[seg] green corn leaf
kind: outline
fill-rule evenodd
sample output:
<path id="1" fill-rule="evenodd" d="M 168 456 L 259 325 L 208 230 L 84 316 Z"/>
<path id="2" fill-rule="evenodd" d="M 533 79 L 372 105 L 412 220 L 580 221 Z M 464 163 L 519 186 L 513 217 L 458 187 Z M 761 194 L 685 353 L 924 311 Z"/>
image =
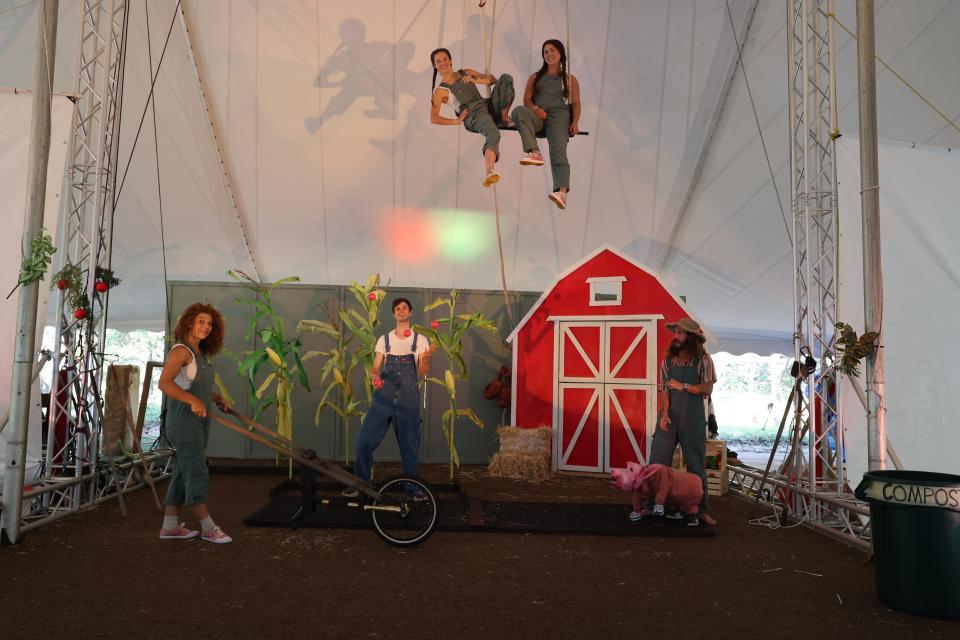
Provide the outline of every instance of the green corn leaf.
<path id="1" fill-rule="evenodd" d="M 349 316 L 345 311 L 341 309 L 338 314 L 345 326 L 349 329 L 352 334 L 357 334 L 358 332 L 357 328 L 352 321 Z"/>
<path id="2" fill-rule="evenodd" d="M 214 382 L 220 394 L 224 400 L 229 406 L 233 407 L 235 403 L 233 399 L 227 390 L 221 377 L 219 373 L 215 372 L 214 375 Z"/>
<path id="3" fill-rule="evenodd" d="M 480 428 L 483 429 L 484 425 L 483 421 L 477 416 L 473 409 L 467 408 L 457 409 L 457 415 L 459 416 L 468 418 L 472 422 Z"/>
<path id="4" fill-rule="evenodd" d="M 298 375 L 298 380 L 303 388 L 309 392 L 311 390 L 308 377 L 304 367 L 303 361 L 298 350 L 294 350 L 293 353 Z"/>
<path id="5" fill-rule="evenodd" d="M 353 316 L 357 321 L 359 326 L 365 328 L 369 328 L 369 321 L 365 318 L 358 312 L 354 309 L 351 309 L 349 312 L 351 316 Z"/>
<path id="6" fill-rule="evenodd" d="M 429 376 L 425 378 L 427 381 L 431 382 L 440 386 L 446 388 L 446 382 L 435 377 Z"/>
<path id="7" fill-rule="evenodd" d="M 467 379 L 466 366 L 463 357 L 458 353 L 453 353 L 453 359 L 457 364 L 458 368 L 459 366 L 460 373 L 459 375 L 461 379 Z"/>
<path id="8" fill-rule="evenodd" d="M 272 372 L 267 377 L 256 390 L 256 396 L 259 400 L 267 389 L 277 376 L 277 372 Z"/>
<path id="9" fill-rule="evenodd" d="M 300 278 L 297 276 L 288 276 L 290 277 L 285 277 L 278 280 L 273 283 L 268 287 L 268 291 L 272 291 L 276 287 L 280 285 L 295 282 L 299 282 Z"/>
<path id="10" fill-rule="evenodd" d="M 257 299 L 243 298 L 236 298 L 235 301 L 240 304 L 246 304 L 254 306 L 264 311 L 269 314 L 273 314 L 273 311 L 267 303 L 263 301 Z"/>
<path id="11" fill-rule="evenodd" d="M 356 283 L 349 289 L 356 299 L 362 308 L 366 308 L 366 305 L 370 302 L 367 296 L 368 294 Z"/>
<path id="12" fill-rule="evenodd" d="M 298 330 L 302 332 L 304 331 L 316 333 L 322 333 L 330 336 L 338 340 L 341 336 L 340 332 L 331 324 L 327 322 L 316 320 L 301 320 L 298 325 Z"/>
<path id="13" fill-rule="evenodd" d="M 451 306 L 451 299 L 447 298 L 437 298 L 431 303 L 424 307 L 424 312 L 428 312 L 434 309 L 444 305 Z"/>

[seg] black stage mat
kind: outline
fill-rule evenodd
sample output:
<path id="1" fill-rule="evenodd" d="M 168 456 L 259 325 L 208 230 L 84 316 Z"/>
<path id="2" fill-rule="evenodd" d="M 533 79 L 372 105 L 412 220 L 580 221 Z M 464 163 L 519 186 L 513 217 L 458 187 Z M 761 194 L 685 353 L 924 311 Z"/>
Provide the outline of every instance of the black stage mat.
<path id="1" fill-rule="evenodd" d="M 302 484 L 299 478 L 287 479 L 280 482 L 270 490 L 269 494 L 271 498 L 286 494 L 295 494 L 299 495 L 302 489 Z M 320 480 L 318 479 L 315 486 L 318 492 L 328 494 L 337 494 L 344 488 L 344 484 L 337 482 Z M 430 488 L 435 495 L 454 493 L 459 493 L 461 490 L 459 484 L 453 483 L 437 483 L 435 484 L 429 484 Z"/>
<path id="2" fill-rule="evenodd" d="M 709 526 L 687 527 L 684 522 L 652 518 L 634 524 L 628 521 L 629 506 L 616 504 L 544 503 L 497 501 L 484 501 L 460 497 L 451 499 L 439 499 L 440 519 L 436 530 L 446 531 L 501 532 L 639 536 L 689 537 L 714 537 L 714 528 Z M 371 528 L 370 516 L 362 510 L 346 506 L 344 499 L 330 497 L 331 504 L 321 505 L 320 510 L 299 520 L 296 526 L 310 528 Z M 290 527 L 292 515 L 298 511 L 301 501 L 298 495 L 279 495 L 268 504 L 243 520 L 247 526 Z"/>

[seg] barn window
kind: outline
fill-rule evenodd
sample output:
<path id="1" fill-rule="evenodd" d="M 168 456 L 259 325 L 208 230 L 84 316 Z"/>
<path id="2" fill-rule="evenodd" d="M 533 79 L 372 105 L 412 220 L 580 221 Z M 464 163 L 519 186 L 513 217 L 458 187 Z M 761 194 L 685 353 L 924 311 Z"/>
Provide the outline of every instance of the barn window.
<path id="1" fill-rule="evenodd" d="M 586 280 L 590 286 L 590 306 L 619 306 L 622 302 L 622 283 L 627 279 L 622 276 L 616 276 L 614 277 L 601 277 L 589 278 Z"/>

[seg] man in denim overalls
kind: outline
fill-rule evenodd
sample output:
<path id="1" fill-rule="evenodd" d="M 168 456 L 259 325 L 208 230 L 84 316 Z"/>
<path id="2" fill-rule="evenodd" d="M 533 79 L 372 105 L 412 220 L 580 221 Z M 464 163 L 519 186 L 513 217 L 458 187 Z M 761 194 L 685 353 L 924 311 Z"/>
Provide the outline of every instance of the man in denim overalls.
<path id="1" fill-rule="evenodd" d="M 716 378 L 715 369 L 712 359 L 703 346 L 706 339 L 699 324 L 691 318 L 684 318 L 676 322 L 667 324 L 667 328 L 673 332 L 673 339 L 660 370 L 660 403 L 658 427 L 653 438 L 649 463 L 671 467 L 675 448 L 679 444 L 682 450 L 687 470 L 701 477 L 703 489 L 698 518 L 688 518 L 688 524 L 695 525 L 701 520 L 708 524 L 715 524 L 715 520 L 706 513 L 707 497 L 707 481 L 705 469 L 706 434 L 706 420 L 704 397 L 711 395 Z"/>
<path id="2" fill-rule="evenodd" d="M 409 330 L 412 306 L 409 300 L 401 297 L 393 300 L 392 309 L 396 324 L 395 330 L 380 337 L 375 348 L 376 353 L 371 375 L 376 390 L 370 408 L 365 417 L 358 437 L 354 473 L 360 479 L 369 482 L 372 476 L 373 456 L 392 423 L 398 441 L 404 475 L 416 477 L 421 436 L 421 420 L 419 404 L 419 380 L 425 376 L 429 368 L 429 360 L 437 348 L 426 338 Z M 347 496 L 357 496 L 357 491 L 348 489 L 343 492 Z"/>

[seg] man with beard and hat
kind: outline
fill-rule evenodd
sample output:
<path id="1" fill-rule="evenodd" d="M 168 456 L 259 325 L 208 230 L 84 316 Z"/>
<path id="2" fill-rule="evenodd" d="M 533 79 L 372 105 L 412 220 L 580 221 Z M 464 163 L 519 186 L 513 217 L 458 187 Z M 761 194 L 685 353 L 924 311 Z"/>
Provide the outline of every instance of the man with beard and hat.
<path id="1" fill-rule="evenodd" d="M 649 463 L 671 466 L 675 447 L 680 445 L 688 471 L 700 477 L 703 487 L 703 493 L 699 507 L 699 519 L 711 525 L 717 522 L 706 513 L 707 489 L 707 480 L 705 468 L 706 430 L 705 398 L 711 394 L 716 378 L 714 363 L 704 347 L 706 339 L 699 324 L 687 317 L 666 326 L 674 334 L 666 356 L 661 364 L 658 427 L 653 438 Z"/>

